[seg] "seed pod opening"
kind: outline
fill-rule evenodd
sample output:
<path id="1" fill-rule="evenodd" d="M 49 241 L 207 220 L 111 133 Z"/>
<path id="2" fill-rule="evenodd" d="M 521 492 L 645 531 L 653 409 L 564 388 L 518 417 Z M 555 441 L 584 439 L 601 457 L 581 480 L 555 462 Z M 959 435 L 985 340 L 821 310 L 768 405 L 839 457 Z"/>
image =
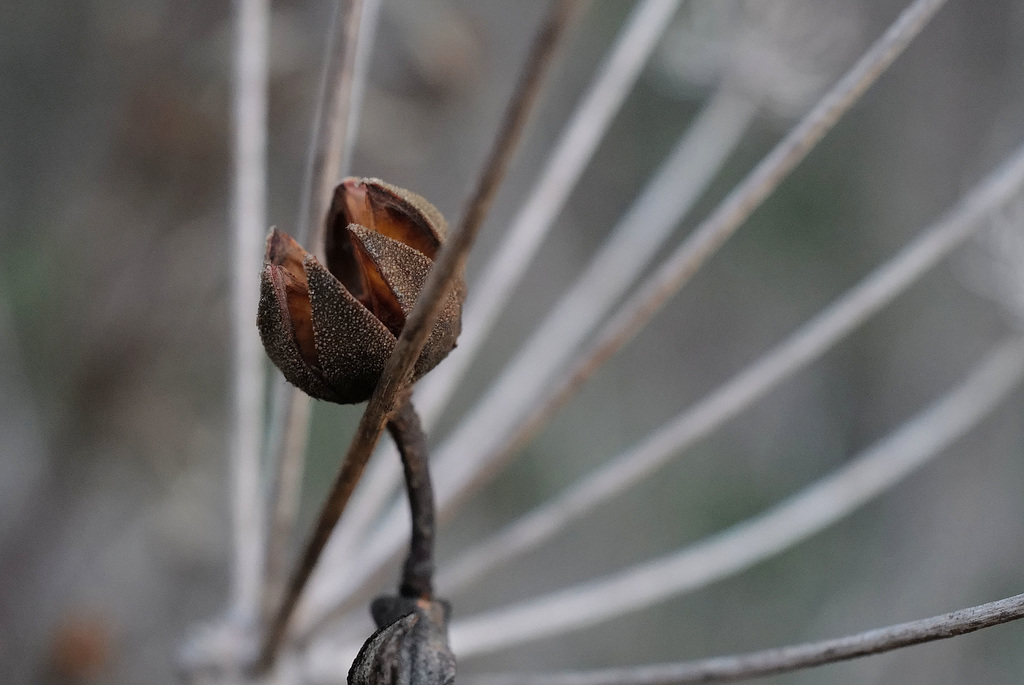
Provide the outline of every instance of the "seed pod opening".
<path id="1" fill-rule="evenodd" d="M 422 197 L 377 180 L 348 178 L 336 190 L 325 228 L 326 268 L 287 234 L 274 230 L 268 238 L 257 323 L 267 353 L 289 381 L 315 398 L 342 403 L 364 402 L 372 394 L 395 343 L 421 290 L 448 228 L 439 212 Z M 415 367 L 414 381 L 432 368 L 453 348 L 461 326 L 461 305 L 464 289 L 461 279 L 448 298 Z"/>

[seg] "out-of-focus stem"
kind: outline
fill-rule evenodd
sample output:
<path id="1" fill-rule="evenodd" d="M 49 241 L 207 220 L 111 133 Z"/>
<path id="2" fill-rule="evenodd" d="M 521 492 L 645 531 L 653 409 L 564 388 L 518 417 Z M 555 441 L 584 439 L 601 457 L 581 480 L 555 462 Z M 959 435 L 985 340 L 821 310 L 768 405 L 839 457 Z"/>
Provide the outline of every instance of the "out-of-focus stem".
<path id="1" fill-rule="evenodd" d="M 825 352 L 912 285 L 931 268 L 984 226 L 1024 186 L 1024 146 L 981 182 L 939 220 L 927 228 L 897 254 L 755 362 L 632 447 L 493 536 L 459 556 L 437 579 L 444 592 L 450 592 L 486 573 L 490 569 L 537 546 L 602 503 L 626 491 L 724 423 Z"/>
<path id="2" fill-rule="evenodd" d="M 245 623 L 258 618 L 262 587 L 264 546 L 262 484 L 260 464 L 265 363 L 261 344 L 253 324 L 259 293 L 259 267 L 266 224 L 266 167 L 267 65 L 269 6 L 268 0 L 243 0 L 237 4 L 237 22 L 234 93 L 235 141 L 234 232 L 232 290 L 233 370 L 233 404 L 230 449 L 233 479 L 232 502 L 234 529 L 234 567 L 232 575 L 232 612 Z"/>

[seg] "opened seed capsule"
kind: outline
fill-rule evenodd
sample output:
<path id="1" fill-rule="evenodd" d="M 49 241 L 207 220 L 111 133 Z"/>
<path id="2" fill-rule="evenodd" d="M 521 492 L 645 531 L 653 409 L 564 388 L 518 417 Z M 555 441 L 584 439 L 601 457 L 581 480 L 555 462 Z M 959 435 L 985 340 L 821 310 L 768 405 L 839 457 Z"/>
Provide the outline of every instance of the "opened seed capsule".
<path id="1" fill-rule="evenodd" d="M 286 233 L 274 230 L 268 238 L 263 270 L 257 324 L 266 352 L 288 381 L 314 398 L 345 404 L 366 401 L 373 392 L 446 235 L 447 226 L 439 211 L 418 195 L 377 180 L 347 178 L 336 188 L 324 231 L 326 267 Z M 413 381 L 434 367 L 454 348 L 461 326 L 461 305 L 465 289 L 461 277 L 449 295 L 414 368 Z"/>

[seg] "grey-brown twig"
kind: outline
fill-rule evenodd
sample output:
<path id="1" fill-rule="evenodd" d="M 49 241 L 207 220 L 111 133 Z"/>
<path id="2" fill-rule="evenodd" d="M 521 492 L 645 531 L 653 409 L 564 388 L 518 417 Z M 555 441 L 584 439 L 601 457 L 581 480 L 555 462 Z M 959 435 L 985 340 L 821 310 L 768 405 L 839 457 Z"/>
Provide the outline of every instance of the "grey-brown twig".
<path id="1" fill-rule="evenodd" d="M 1024 618 L 1024 593 L 1012 597 L 938 616 L 876 629 L 840 638 L 737 655 L 687 662 L 595 671 L 542 674 L 504 674 L 478 677 L 470 681 L 475 685 L 675 685 L 685 683 L 735 681 L 778 674 L 880 653 L 927 642 L 958 636 L 985 628 Z"/>
<path id="2" fill-rule="evenodd" d="M 493 149 L 459 226 L 439 252 L 425 285 L 401 332 L 381 380 L 369 401 L 329 494 L 322 507 L 313 531 L 291 576 L 282 601 L 268 631 L 261 650 L 257 670 L 264 670 L 270 667 L 283 640 L 290 617 L 334 527 L 341 515 L 387 422 L 395 409 L 399 394 L 407 385 L 415 364 L 445 300 L 463 266 L 520 137 L 529 113 L 538 96 L 542 81 L 578 0 L 557 0 L 546 18 L 530 52 L 524 73 L 510 103 Z"/>
<path id="3" fill-rule="evenodd" d="M 294 236 L 300 243 L 317 247 L 321 241 L 317 238 L 331 201 L 333 189 L 343 175 L 342 162 L 348 155 L 349 120 L 352 115 L 352 99 L 356 76 L 356 61 L 359 39 L 371 37 L 360 35 L 361 20 L 364 10 L 364 0 L 347 0 L 336 4 L 325 56 L 318 110 L 315 117 L 302 198 L 303 203 Z M 323 258 L 322 252 L 318 251 L 316 256 Z"/>

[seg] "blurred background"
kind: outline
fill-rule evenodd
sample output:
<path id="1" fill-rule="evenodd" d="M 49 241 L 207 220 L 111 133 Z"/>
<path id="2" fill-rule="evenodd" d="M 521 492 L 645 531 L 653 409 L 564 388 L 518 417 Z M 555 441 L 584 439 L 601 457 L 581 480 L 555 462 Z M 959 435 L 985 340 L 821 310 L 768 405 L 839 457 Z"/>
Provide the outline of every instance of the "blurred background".
<path id="1" fill-rule="evenodd" d="M 232 7 L 230 3 L 157 0 L 4 4 L 0 16 L 0 680 L 11 683 L 174 683 L 176 651 L 190 630 L 226 607 L 230 540 L 226 427 L 228 422 Z M 693 281 L 601 372 L 514 463 L 441 532 L 441 562 L 628 447 L 738 371 L 905 244 L 1024 140 L 1024 7 L 1009 0 L 951 0 L 907 52 Z M 464 662 L 460 672 L 624 665 L 702 657 L 838 635 L 951 610 L 1020 592 L 1024 570 L 1024 393 L 1019 392 L 928 467 L 862 511 L 768 563 L 698 592 L 584 631 Z M 1017 326 L 1011 293 L 989 298 L 991 257 L 980 242 L 959 252 L 829 353 L 633 491 L 453 600 L 461 616 L 599 575 L 662 554 L 757 513 L 851 458 L 954 385 L 982 355 Z M 686 2 L 601 147 L 440 428 L 441 436 L 472 403 L 581 269 L 728 69 L 763 103 L 749 132 L 676 237 L 683 237 L 896 16 L 902 2 L 815 2 L 777 4 Z M 383 7 L 353 169 L 422 193 L 455 221 L 486 153 L 545 2 L 387 0 Z M 330 3 L 284 0 L 272 3 L 269 166 L 270 223 L 288 231 L 295 220 Z M 574 26 L 468 268 L 470 283 L 514 214 L 632 4 L 594 1 Z M 1018 683 L 1024 668 L 1024 628 L 1014 624 L 949 641 L 771 680 L 780 683 Z M 316 406 L 303 502 L 307 523 L 337 466 L 362 407 Z"/>

